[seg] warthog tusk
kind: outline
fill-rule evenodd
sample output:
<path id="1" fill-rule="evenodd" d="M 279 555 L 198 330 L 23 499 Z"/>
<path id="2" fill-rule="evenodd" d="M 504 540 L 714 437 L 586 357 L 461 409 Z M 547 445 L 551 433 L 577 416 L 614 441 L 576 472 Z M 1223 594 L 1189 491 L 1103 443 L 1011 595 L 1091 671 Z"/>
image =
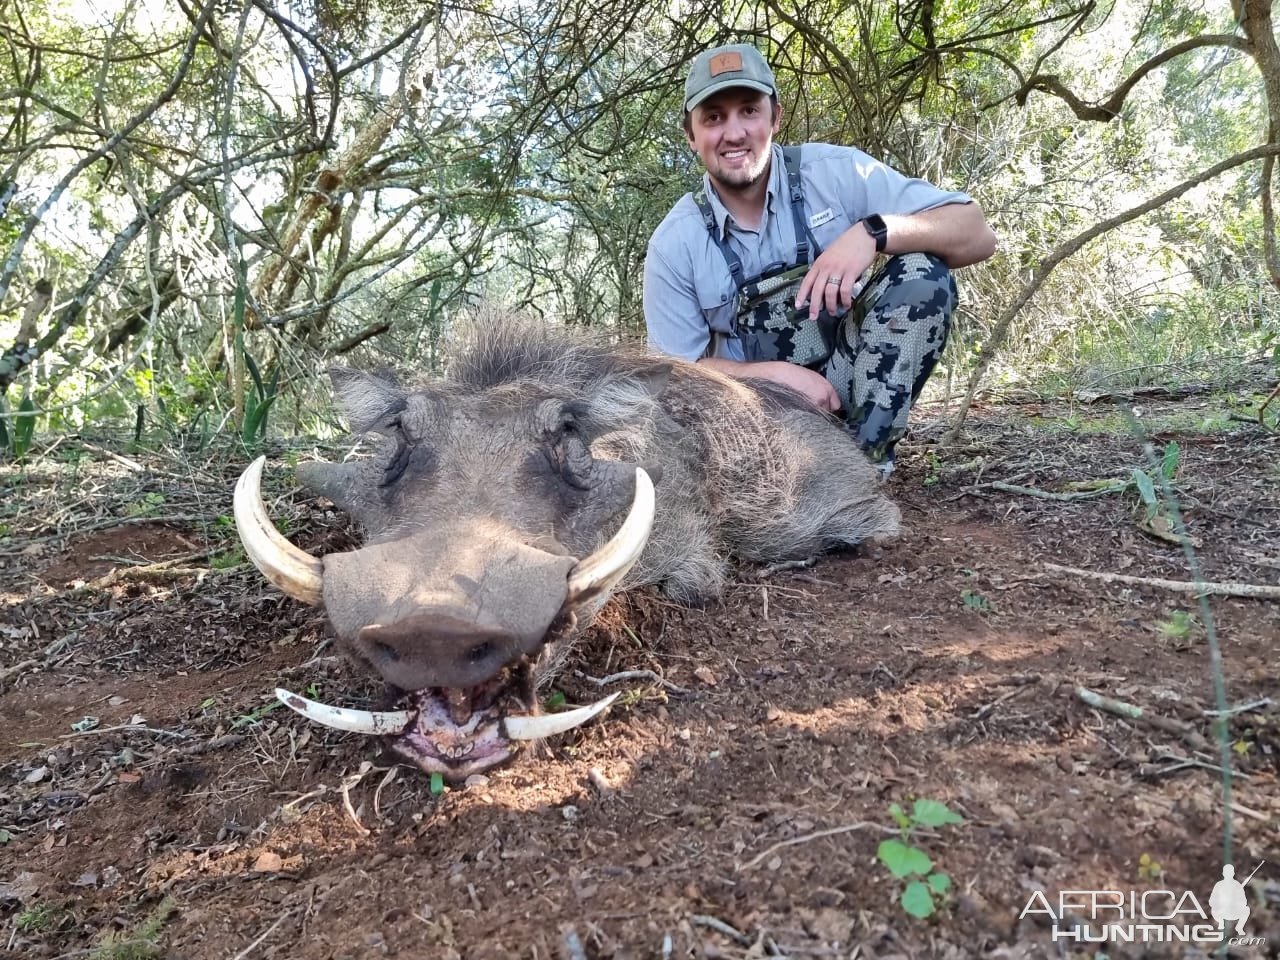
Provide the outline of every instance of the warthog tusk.
<path id="1" fill-rule="evenodd" d="M 310 700 L 278 687 L 274 693 L 281 702 L 305 717 L 325 726 L 349 732 L 380 735 L 401 733 L 415 718 L 415 713 L 410 711 L 391 711 L 373 712 L 336 707 Z"/>
<path id="2" fill-rule="evenodd" d="M 277 529 L 267 514 L 261 495 L 261 476 L 266 457 L 259 457 L 246 468 L 236 484 L 234 495 L 234 514 L 237 530 L 248 557 L 269 581 L 288 595 L 310 605 L 320 605 L 322 600 L 323 567 L 319 560 L 290 543 Z"/>
<path id="3" fill-rule="evenodd" d="M 581 725 L 606 710 L 619 695 L 615 693 L 594 704 L 559 713 L 537 716 L 508 717 L 503 719 L 503 726 L 506 736 L 512 740 L 529 740 L 538 739 L 567 731 Z"/>
<path id="4" fill-rule="evenodd" d="M 631 509 L 622 526 L 608 543 L 576 564 L 569 574 L 566 604 L 573 604 L 581 599 L 606 594 L 614 588 L 643 552 L 652 528 L 655 512 L 654 487 L 647 473 L 637 466 L 635 492 Z"/>

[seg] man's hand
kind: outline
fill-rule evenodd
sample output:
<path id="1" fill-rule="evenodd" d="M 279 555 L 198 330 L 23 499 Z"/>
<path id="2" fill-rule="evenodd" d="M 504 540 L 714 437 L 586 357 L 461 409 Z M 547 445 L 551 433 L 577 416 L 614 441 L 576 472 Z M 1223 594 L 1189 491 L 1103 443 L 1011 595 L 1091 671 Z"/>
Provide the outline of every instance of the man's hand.
<path id="1" fill-rule="evenodd" d="M 737 378 L 756 378 L 768 380 L 786 387 L 802 395 L 811 405 L 825 412 L 835 412 L 841 408 L 840 398 L 830 383 L 819 372 L 784 361 L 767 361 L 743 362 L 717 358 L 703 358 L 698 362 L 727 375 Z"/>
<path id="2" fill-rule="evenodd" d="M 855 286 L 876 255 L 875 241 L 860 221 L 839 236 L 813 263 L 803 279 L 794 303 L 797 309 L 808 303 L 810 320 L 815 320 L 824 305 L 828 314 L 833 317 L 850 307 L 857 292 Z"/>

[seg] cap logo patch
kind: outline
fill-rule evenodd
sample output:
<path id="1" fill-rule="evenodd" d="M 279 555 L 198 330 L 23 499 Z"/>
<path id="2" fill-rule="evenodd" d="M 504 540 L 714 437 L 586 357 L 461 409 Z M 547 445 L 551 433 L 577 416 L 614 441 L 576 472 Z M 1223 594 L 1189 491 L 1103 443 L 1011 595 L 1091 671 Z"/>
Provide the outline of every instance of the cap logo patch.
<path id="1" fill-rule="evenodd" d="M 729 51 L 721 53 L 711 58 L 709 62 L 710 75 L 714 77 L 729 72 L 742 71 L 743 67 L 742 55 L 738 52 Z"/>

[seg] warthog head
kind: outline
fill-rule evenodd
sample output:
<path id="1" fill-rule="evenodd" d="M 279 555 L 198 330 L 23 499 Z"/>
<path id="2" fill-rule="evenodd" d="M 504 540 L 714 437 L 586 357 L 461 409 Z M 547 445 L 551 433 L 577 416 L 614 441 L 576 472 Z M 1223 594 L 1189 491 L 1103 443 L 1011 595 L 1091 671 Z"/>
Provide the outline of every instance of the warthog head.
<path id="1" fill-rule="evenodd" d="M 607 707 L 612 697 L 577 710 L 539 716 L 536 687 L 560 665 L 571 641 L 618 586 L 661 581 L 670 596 L 685 600 L 718 594 L 729 553 L 755 560 L 811 555 L 827 547 L 897 530 L 898 511 L 878 492 L 873 471 L 842 430 L 792 397 L 775 398 L 686 364 L 673 364 L 631 350 L 603 347 L 529 324 L 484 325 L 449 361 L 445 377 L 410 390 L 387 378 L 345 370 L 332 372 L 337 397 L 354 431 L 370 437 L 374 455 L 348 463 L 302 463 L 298 479 L 348 512 L 366 532 L 361 548 L 316 559 L 287 542 L 268 518 L 260 495 L 261 459 L 247 468 L 235 490 L 235 518 L 248 555 L 271 582 L 301 602 L 323 605 L 341 648 L 384 679 L 400 709 L 376 713 L 340 709 L 277 690 L 284 703 L 320 722 L 343 729 L 390 735 L 390 747 L 423 770 L 459 780 L 507 761 L 519 740 L 544 737 L 582 724 Z"/>

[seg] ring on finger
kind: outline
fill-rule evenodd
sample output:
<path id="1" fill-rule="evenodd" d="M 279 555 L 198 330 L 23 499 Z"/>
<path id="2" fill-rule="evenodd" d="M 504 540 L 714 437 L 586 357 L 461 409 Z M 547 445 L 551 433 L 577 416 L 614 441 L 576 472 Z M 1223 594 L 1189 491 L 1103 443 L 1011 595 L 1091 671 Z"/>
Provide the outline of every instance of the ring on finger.
<path id="1" fill-rule="evenodd" d="M 837 276 L 832 276 L 827 279 L 827 285 L 833 285 L 838 286 L 841 282 L 841 278 Z"/>

